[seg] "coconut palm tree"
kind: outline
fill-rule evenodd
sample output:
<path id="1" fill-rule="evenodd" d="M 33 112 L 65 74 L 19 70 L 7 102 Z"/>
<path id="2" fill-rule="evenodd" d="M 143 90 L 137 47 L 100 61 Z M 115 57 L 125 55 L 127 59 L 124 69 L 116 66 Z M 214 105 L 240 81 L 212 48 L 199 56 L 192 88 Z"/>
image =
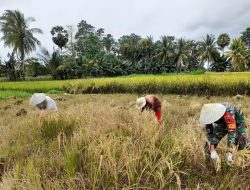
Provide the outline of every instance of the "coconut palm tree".
<path id="1" fill-rule="evenodd" d="M 176 56 L 175 61 L 178 73 L 179 71 L 180 73 L 180 70 L 181 66 L 185 64 L 185 63 L 188 59 L 189 54 L 190 56 L 191 51 L 188 45 L 190 45 L 184 40 L 186 39 L 180 38 L 177 42 L 177 43 L 175 51 Z"/>
<path id="2" fill-rule="evenodd" d="M 51 55 L 49 52 L 46 48 L 41 48 L 40 51 L 40 53 L 38 53 L 38 56 L 40 60 L 45 66 L 49 71 L 49 72 L 54 79 L 57 79 L 58 77 L 57 68 L 62 65 L 62 57 L 58 51 L 54 51 Z"/>
<path id="3" fill-rule="evenodd" d="M 151 57 L 153 53 L 154 47 L 153 37 L 151 36 L 150 36 L 146 38 L 142 38 L 139 42 L 139 45 L 141 57 L 146 58 L 147 58 L 147 59 Z"/>
<path id="4" fill-rule="evenodd" d="M 199 56 L 199 58 L 202 63 L 207 62 L 207 69 L 211 68 L 210 67 L 210 62 L 215 60 L 215 55 L 217 50 L 215 46 L 215 39 L 213 35 L 208 35 L 207 33 L 206 38 L 203 38 L 203 41 L 200 42 L 200 48 L 201 46 L 200 52 L 201 52 Z"/>
<path id="5" fill-rule="evenodd" d="M 247 44 L 240 38 L 238 39 L 234 39 L 229 47 L 229 50 L 231 50 L 225 53 L 225 54 L 230 60 L 232 62 L 233 68 L 235 71 L 244 71 L 248 62 L 248 58 L 250 57 L 250 53 L 247 49 Z"/>
<path id="6" fill-rule="evenodd" d="M 174 37 L 170 36 L 163 36 L 162 35 L 161 40 L 160 44 L 162 46 L 159 48 L 157 56 L 160 60 L 162 64 L 164 64 L 170 61 L 170 59 L 174 54 Z"/>
<path id="7" fill-rule="evenodd" d="M 230 44 L 230 38 L 228 34 L 224 33 L 222 34 L 220 34 L 217 40 L 217 44 L 220 48 L 222 50 L 222 54 L 224 54 L 224 48 Z"/>
<path id="8" fill-rule="evenodd" d="M 40 41 L 36 38 L 35 38 L 33 34 L 38 33 L 42 33 L 42 30 L 38 28 L 29 28 L 29 23 L 33 21 L 35 21 L 36 20 L 32 17 L 25 18 L 23 14 L 20 11 L 16 10 L 6 10 L 0 18 L 0 30 L 3 34 L 3 37 L 0 39 L 4 41 L 5 46 L 13 48 L 14 52 L 18 54 L 20 56 L 21 62 L 21 69 L 24 75 L 24 63 L 25 55 L 30 53 L 34 50 L 35 50 L 37 45 L 40 45 Z"/>

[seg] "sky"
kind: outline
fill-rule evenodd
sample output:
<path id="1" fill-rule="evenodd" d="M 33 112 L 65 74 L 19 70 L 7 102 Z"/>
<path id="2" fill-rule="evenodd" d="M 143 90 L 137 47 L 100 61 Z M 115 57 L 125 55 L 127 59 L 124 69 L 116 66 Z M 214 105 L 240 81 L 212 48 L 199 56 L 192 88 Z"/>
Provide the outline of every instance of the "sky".
<path id="1" fill-rule="evenodd" d="M 240 36 L 240 33 L 250 26 L 250 0 L 72 0 L 68 1 L 64 0 L 0 0 L 0 16 L 7 10 L 19 10 L 23 13 L 25 17 L 33 17 L 37 20 L 31 24 L 30 28 L 37 27 L 43 30 L 43 34 L 35 35 L 41 42 L 42 46 L 52 51 L 54 45 L 52 41 L 50 31 L 53 26 L 59 25 L 63 26 L 72 25 L 77 29 L 77 25 L 81 20 L 85 20 L 90 24 L 97 28 L 104 28 L 106 33 L 111 33 L 117 39 L 123 35 L 135 33 L 144 37 L 152 35 L 155 41 L 164 35 L 173 35 L 179 38 L 182 37 L 189 39 L 201 40 L 207 34 L 213 34 L 217 36 L 222 33 L 228 33 L 232 39 Z M 5 59 L 7 54 L 10 50 L 4 46 L 2 41 L 0 41 L 0 57 Z"/>

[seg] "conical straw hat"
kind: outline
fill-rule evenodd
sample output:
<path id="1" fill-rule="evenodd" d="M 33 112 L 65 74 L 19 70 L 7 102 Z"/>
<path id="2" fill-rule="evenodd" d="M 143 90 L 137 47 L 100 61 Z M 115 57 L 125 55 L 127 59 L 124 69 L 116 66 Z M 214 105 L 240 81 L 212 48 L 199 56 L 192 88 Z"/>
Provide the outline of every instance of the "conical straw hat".
<path id="1" fill-rule="evenodd" d="M 43 102 L 46 98 L 44 93 L 37 93 L 33 94 L 33 95 L 30 100 L 29 103 L 31 106 L 35 106 Z"/>
<path id="2" fill-rule="evenodd" d="M 219 103 L 211 103 L 209 104 L 205 104 L 202 108 L 200 115 L 200 120 L 201 124 L 209 124 L 213 123 L 221 118 L 224 114 L 226 110 L 226 107 L 223 105 Z"/>
<path id="3" fill-rule="evenodd" d="M 142 98 L 138 98 L 136 101 L 136 106 L 138 109 L 142 109 L 146 104 L 146 100 L 145 97 L 140 97 Z"/>

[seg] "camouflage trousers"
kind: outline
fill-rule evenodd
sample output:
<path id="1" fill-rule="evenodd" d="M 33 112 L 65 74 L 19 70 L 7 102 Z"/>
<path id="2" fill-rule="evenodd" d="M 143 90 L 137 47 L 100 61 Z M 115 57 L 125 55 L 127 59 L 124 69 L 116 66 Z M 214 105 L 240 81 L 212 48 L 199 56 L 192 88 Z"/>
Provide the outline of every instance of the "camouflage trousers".
<path id="1" fill-rule="evenodd" d="M 242 150 L 242 149 L 246 148 L 246 147 L 248 143 L 246 132 L 246 128 L 245 125 L 237 125 L 235 138 L 229 138 L 233 136 L 230 131 L 227 130 L 226 126 L 222 125 L 216 125 L 213 127 L 213 131 L 208 131 L 207 129 L 207 134 L 208 140 L 205 145 L 204 148 L 206 154 L 210 155 L 209 144 L 213 144 L 215 147 L 216 148 L 223 137 L 228 134 L 228 145 L 231 144 L 235 144 L 237 147 L 238 145 L 238 150 Z"/>

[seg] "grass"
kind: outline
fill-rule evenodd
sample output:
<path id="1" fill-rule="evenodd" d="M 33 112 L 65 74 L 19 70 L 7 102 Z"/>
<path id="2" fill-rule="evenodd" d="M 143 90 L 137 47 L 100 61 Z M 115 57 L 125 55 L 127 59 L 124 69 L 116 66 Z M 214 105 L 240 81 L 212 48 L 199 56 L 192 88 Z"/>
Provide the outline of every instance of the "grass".
<path id="1" fill-rule="evenodd" d="M 19 98 L 26 98 L 30 96 L 31 94 L 27 92 L 23 91 L 16 91 L 10 90 L 12 91 L 8 90 L 5 90 L 7 91 L 0 91 L 0 100 L 1 100 L 12 97 Z"/>
<path id="2" fill-rule="evenodd" d="M 8 99 L 1 102 L 0 111 L 0 129 L 1 133 L 0 140 L 0 174 L 1 178 L 0 189 L 248 189 L 250 172 L 250 151 L 235 152 L 235 164 L 230 168 L 226 166 L 225 161 L 226 139 L 219 145 L 218 152 L 221 158 L 221 168 L 216 175 L 207 163 L 203 151 L 205 140 L 204 132 L 198 121 L 199 111 L 204 103 L 226 101 L 231 102 L 241 107 L 247 119 L 250 114 L 248 104 L 250 97 L 245 97 L 241 100 L 236 100 L 230 97 L 209 97 L 211 98 L 193 96 L 159 95 L 163 103 L 163 125 L 159 126 L 155 120 L 153 113 L 147 112 L 140 114 L 133 104 L 138 96 L 131 94 L 122 94 L 102 95 L 91 94 L 87 95 L 64 95 L 64 101 L 58 101 L 59 113 L 40 112 L 28 106 L 28 99 L 21 104 L 16 104 L 16 99 Z M 18 117 L 14 114 L 22 108 L 27 110 L 27 115 Z M 53 99 L 58 95 L 52 95 Z"/>

